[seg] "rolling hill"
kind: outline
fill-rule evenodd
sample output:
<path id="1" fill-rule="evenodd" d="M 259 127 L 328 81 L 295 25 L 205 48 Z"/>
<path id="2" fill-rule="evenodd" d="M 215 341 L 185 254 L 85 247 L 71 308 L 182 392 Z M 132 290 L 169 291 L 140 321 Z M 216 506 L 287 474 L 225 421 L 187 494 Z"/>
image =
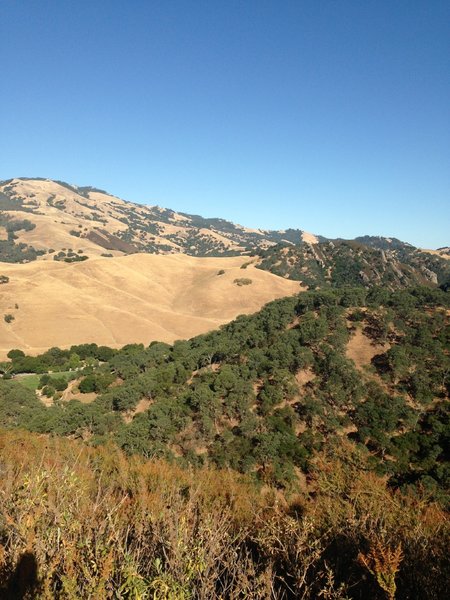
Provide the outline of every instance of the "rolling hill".
<path id="1" fill-rule="evenodd" d="M 156 206 L 145 206 L 125 201 L 96 188 L 72 186 L 66 183 L 49 180 L 20 178 L 0 182 L 0 250 L 5 261 L 8 241 L 17 248 L 15 254 L 10 250 L 11 258 L 8 262 L 21 262 L 21 258 L 31 260 L 23 247 L 25 256 L 21 257 L 19 245 L 23 244 L 34 249 L 36 259 L 54 259 L 60 252 L 60 259 L 85 256 L 90 257 L 110 253 L 114 256 L 139 252 L 162 254 L 173 253 L 183 253 L 195 256 L 224 256 L 248 254 L 256 249 L 265 248 L 280 242 L 293 243 L 302 241 L 315 242 L 318 238 L 301 230 L 267 231 L 246 228 L 219 218 L 206 219 L 197 215 L 189 215 Z"/>
<path id="2" fill-rule="evenodd" d="M 354 240 L 329 240 L 300 231 L 255 231 L 224 221 L 132 204 L 95 189 L 46 180 L 13 180 L 0 183 L 0 396 L 0 459 L 4 484 L 0 520 L 0 596 L 10 597 L 26 558 L 35 567 L 29 597 L 109 597 L 104 590 L 117 590 L 126 597 L 182 597 L 385 598 L 385 574 L 398 586 L 398 598 L 442 599 L 448 588 L 448 529 L 445 510 L 450 501 L 449 471 L 450 316 L 448 247 L 426 252 L 393 238 L 363 236 Z"/>
<path id="3" fill-rule="evenodd" d="M 270 300 L 295 293 L 298 289 L 336 287 L 347 285 L 369 287 L 380 285 L 392 290 L 418 285 L 447 288 L 450 278 L 449 248 L 432 251 L 422 251 L 397 239 L 365 236 L 351 240 L 331 240 L 296 229 L 265 231 L 243 227 L 219 218 L 205 218 L 158 207 L 131 203 L 93 187 L 77 187 L 64 182 L 41 179 L 17 178 L 0 182 L 0 351 L 3 355 L 13 346 L 35 354 L 51 346 L 62 346 L 91 341 L 116 347 L 133 342 L 149 343 L 153 340 L 171 342 L 211 330 L 243 313 L 255 312 Z"/>
<path id="4" fill-rule="evenodd" d="M 295 293 L 300 289 L 299 283 L 287 280 L 249 265 L 244 271 L 241 267 L 244 263 L 242 257 L 215 258 L 198 258 L 185 255 L 162 255 L 136 254 L 114 258 L 97 258 L 73 264 L 55 261 L 36 261 L 26 264 L 2 264 L 1 272 L 8 282 L 0 286 L 0 356 L 4 356 L 13 346 L 34 354 L 52 346 L 66 347 L 76 343 L 93 342 L 118 347 L 130 342 L 142 342 L 148 345 L 153 340 L 171 342 L 211 330 L 243 313 L 255 312 L 270 300 Z M 9 323 L 5 318 L 7 314 L 13 317 Z M 251 280 L 247 285 L 242 285 L 242 280 Z"/>
<path id="5" fill-rule="evenodd" d="M 407 489 L 419 481 L 437 500 L 450 501 L 448 460 L 449 440 L 449 370 L 450 298 L 447 292 L 422 287 L 393 292 L 380 288 L 352 288 L 307 292 L 273 301 L 253 315 L 239 317 L 218 330 L 170 345 L 158 342 L 149 346 L 131 344 L 117 351 L 94 344 L 75 345 L 65 351 L 55 348 L 35 358 L 14 350 L 0 368 L 15 379 L 0 382 L 0 426 L 20 426 L 39 432 L 79 437 L 96 443 L 112 440 L 128 452 L 177 460 L 182 464 L 213 465 L 251 474 L 262 481 L 285 485 L 302 482 L 314 463 L 317 450 L 348 440 L 370 455 L 368 467 L 389 477 L 392 486 Z M 19 375 L 33 372 L 43 375 L 38 396 L 23 389 Z M 69 395 L 65 395 L 66 382 L 59 388 L 58 373 L 71 377 Z"/>
<path id="6" fill-rule="evenodd" d="M 81 262 L 94 257 L 113 257 L 139 253 L 162 254 L 182 254 L 205 257 L 259 255 L 261 268 L 291 279 L 298 280 L 311 287 L 332 286 L 348 283 L 368 287 L 382 284 L 394 289 L 415 285 L 435 286 L 448 284 L 450 277 L 450 253 L 447 247 L 434 250 L 422 250 L 398 239 L 375 236 L 363 236 L 350 240 L 337 239 L 333 240 L 297 229 L 289 229 L 284 231 L 252 229 L 218 218 L 205 218 L 155 206 L 146 206 L 125 201 L 94 187 L 78 187 L 62 182 L 43 179 L 18 178 L 0 182 L 0 261 L 5 262 L 29 262 L 35 260 L 67 262 Z"/>

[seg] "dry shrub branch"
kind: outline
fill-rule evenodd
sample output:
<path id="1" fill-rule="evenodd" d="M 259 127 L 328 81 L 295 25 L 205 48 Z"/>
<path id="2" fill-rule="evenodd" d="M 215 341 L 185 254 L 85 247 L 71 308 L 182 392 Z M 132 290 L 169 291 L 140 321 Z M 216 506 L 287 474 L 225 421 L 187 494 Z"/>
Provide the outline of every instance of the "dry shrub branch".
<path id="1" fill-rule="evenodd" d="M 15 430 L 0 434 L 0 596 L 31 598 L 160 599 L 171 600 L 206 599 L 373 598 L 442 598 L 446 588 L 448 529 L 444 513 L 424 498 L 409 498 L 389 491 L 386 480 L 362 469 L 362 458 L 351 445 L 333 453 L 333 458 L 321 455 L 307 495 L 283 498 L 277 490 L 260 490 L 250 481 L 231 472 L 210 469 L 186 470 L 165 462 L 128 458 L 113 446 L 91 448 L 75 441 L 39 436 Z"/>

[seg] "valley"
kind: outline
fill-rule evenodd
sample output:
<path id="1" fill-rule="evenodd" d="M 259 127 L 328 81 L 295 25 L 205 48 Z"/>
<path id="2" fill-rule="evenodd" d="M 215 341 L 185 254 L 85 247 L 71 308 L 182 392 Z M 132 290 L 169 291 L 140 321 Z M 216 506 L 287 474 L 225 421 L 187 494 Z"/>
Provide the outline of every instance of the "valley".
<path id="1" fill-rule="evenodd" d="M 449 504 L 450 268 L 448 248 L 425 251 L 394 238 L 362 236 L 353 240 L 329 239 L 297 229 L 263 231 L 152 206 L 133 204 L 96 189 L 41 179 L 12 179 L 0 184 L 0 451 L 5 511 L 0 526 L 0 595 L 9 589 L 28 547 L 40 568 L 32 593 L 41 598 L 99 597 L 148 598 L 185 600 L 189 598 L 383 598 L 386 580 L 367 577 L 367 573 L 389 572 L 402 598 L 440 599 L 446 586 L 444 577 L 448 531 L 446 512 Z"/>

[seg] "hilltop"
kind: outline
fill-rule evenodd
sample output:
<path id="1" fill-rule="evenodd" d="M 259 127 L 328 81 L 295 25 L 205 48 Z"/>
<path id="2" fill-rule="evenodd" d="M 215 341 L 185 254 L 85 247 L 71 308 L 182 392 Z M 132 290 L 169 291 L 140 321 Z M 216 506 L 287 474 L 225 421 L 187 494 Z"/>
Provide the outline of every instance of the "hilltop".
<path id="1" fill-rule="evenodd" d="M 425 252 L 397 239 L 365 236 L 352 240 L 330 240 L 294 229 L 284 232 L 249 230 L 220 219 L 209 219 L 128 203 L 99 190 L 44 180 L 13 180 L 0 184 L 0 311 L 0 359 L 0 410 L 0 456 L 4 477 L 0 523 L 0 595 L 9 596 L 20 577 L 24 559 L 35 565 L 34 576 L 28 583 L 29 597 L 134 597 L 162 597 L 349 598 L 416 597 L 438 600 L 448 587 L 448 532 L 445 509 L 450 501 L 449 470 L 449 272 L 448 247 Z"/>
<path id="2" fill-rule="evenodd" d="M 37 354 L 52 346 L 67 347 L 76 343 L 95 342 L 117 348 L 127 343 L 161 341 L 170 343 L 209 331 L 239 315 L 257 311 L 267 302 L 305 289 L 332 288 L 348 285 L 369 288 L 379 285 L 391 290 L 417 285 L 447 288 L 450 281 L 450 265 L 448 247 L 425 252 L 397 239 L 365 236 L 350 240 L 332 240 L 297 229 L 283 231 L 250 229 L 219 218 L 209 219 L 154 206 L 145 206 L 125 201 L 97 188 L 76 186 L 46 179 L 19 178 L 0 182 L 0 356 L 4 356 L 12 346 Z"/>
<path id="3" fill-rule="evenodd" d="M 361 236 L 351 240 L 337 239 L 333 240 L 298 229 L 288 229 L 284 231 L 252 229 L 218 218 L 209 218 L 181 213 L 157 206 L 146 206 L 126 201 L 94 187 L 80 187 L 63 182 L 44 179 L 17 178 L 0 182 L 0 257 L 3 262 L 21 263 L 36 260 L 72 263 L 84 261 L 94 257 L 115 257 L 138 253 L 157 254 L 185 254 L 199 257 L 258 256 L 259 267 L 281 276 L 302 282 L 305 286 L 318 287 L 348 284 L 369 287 L 382 284 L 394 289 L 416 285 L 440 286 L 449 284 L 450 276 L 450 253 L 448 247 L 431 250 L 423 250 L 394 238 L 376 236 Z"/>
<path id="4" fill-rule="evenodd" d="M 0 208 L 2 215 L 0 222 L 0 249 L 5 261 L 9 237 L 9 262 L 19 262 L 36 258 L 47 260 L 56 258 L 79 260 L 83 258 L 108 254 L 115 256 L 139 252 L 160 254 L 183 253 L 193 256 L 232 256 L 252 253 L 256 249 L 266 248 L 280 242 L 317 241 L 317 237 L 300 230 L 268 231 L 247 228 L 219 218 L 209 218 L 181 213 L 156 206 L 146 206 L 126 201 L 93 187 L 77 187 L 64 182 L 41 179 L 18 178 L 0 182 Z M 25 244 L 33 250 L 20 249 L 20 244 Z"/>
<path id="5" fill-rule="evenodd" d="M 380 285 L 392 290 L 418 285 L 423 285 L 432 287 L 447 286 L 450 281 L 450 256 L 445 248 L 438 251 L 421 250 L 409 244 L 395 239 L 365 236 L 350 240 L 329 240 L 311 244 L 304 243 L 293 245 L 280 244 L 259 252 L 260 260 L 258 266 L 280 276 L 299 281 L 312 288 L 337 287 L 344 285 L 358 285 L 369 288 L 373 286 Z"/>

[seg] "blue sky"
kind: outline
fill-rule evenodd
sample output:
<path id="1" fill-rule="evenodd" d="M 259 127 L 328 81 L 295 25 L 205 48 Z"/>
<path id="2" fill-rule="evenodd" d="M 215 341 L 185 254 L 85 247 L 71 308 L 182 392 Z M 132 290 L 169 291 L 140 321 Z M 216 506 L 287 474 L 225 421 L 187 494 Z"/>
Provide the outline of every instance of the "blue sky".
<path id="1" fill-rule="evenodd" d="M 153 1 L 147 0 L 2 0 L 0 5 L 1 119 L 0 179 L 21 176 L 40 176 L 103 188 L 125 199 L 208 216 L 219 216 L 250 226 L 274 229 L 296 227 L 331 237 L 350 237 L 366 234 L 395 236 L 425 248 L 450 245 L 450 79 L 450 2 L 437 0 L 307 0 L 303 1 L 229 0 Z"/>

